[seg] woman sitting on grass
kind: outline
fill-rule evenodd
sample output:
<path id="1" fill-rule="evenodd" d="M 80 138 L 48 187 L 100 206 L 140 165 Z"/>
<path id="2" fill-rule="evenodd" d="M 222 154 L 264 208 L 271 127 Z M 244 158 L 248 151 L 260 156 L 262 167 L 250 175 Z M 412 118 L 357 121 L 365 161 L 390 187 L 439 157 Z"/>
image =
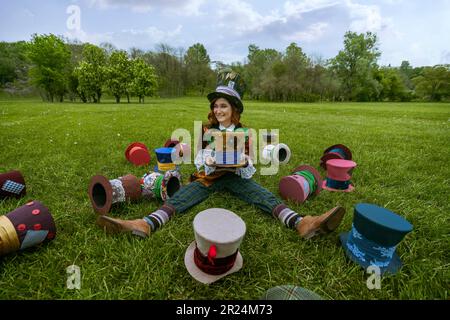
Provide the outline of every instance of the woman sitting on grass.
<path id="1" fill-rule="evenodd" d="M 307 239 L 315 235 L 328 233 L 336 229 L 342 220 L 345 213 L 344 207 L 336 207 L 319 216 L 303 216 L 290 209 L 272 193 L 258 184 L 251 178 L 256 171 L 248 155 L 249 150 L 247 139 L 246 144 L 246 167 L 233 168 L 233 172 L 217 169 L 214 158 L 204 145 L 195 160 L 198 171 L 191 176 L 191 182 L 182 188 L 169 199 L 159 209 L 142 219 L 132 220 L 124 220 L 116 219 L 106 216 L 100 216 L 97 223 L 108 231 L 113 232 L 131 232 L 136 236 L 147 237 L 165 224 L 177 213 L 182 213 L 206 199 L 214 192 L 222 192 L 227 191 L 243 201 L 258 207 L 263 211 L 272 215 L 288 227 L 297 230 L 300 236 Z M 243 92 L 243 83 L 239 75 L 230 70 L 220 73 L 216 91 L 208 95 L 211 110 L 208 115 L 209 123 L 204 129 L 204 135 L 207 130 L 212 128 L 228 132 L 233 132 L 241 128 L 240 117 L 243 111 L 243 105 L 241 99 Z M 203 166 L 204 171 L 200 171 Z"/>

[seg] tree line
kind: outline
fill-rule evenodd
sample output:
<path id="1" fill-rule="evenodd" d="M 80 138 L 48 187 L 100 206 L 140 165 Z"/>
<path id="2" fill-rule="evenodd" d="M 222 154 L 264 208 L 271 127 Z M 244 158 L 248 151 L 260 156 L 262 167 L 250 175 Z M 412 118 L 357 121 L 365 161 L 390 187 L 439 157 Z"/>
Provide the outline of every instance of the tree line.
<path id="1" fill-rule="evenodd" d="M 113 96 L 118 104 L 124 97 L 129 103 L 131 97 L 137 97 L 143 103 L 146 96 L 174 97 L 188 95 L 204 95 L 215 88 L 216 71 L 225 66 L 222 62 L 211 60 L 204 46 L 199 42 L 186 49 L 172 47 L 166 44 L 159 44 L 154 51 L 144 51 L 133 47 L 129 51 L 119 50 L 109 43 L 97 45 L 68 40 L 54 35 L 40 35 L 34 34 L 29 42 L 0 42 L 0 88 L 7 92 L 25 94 L 37 90 L 45 101 L 80 100 L 84 102 L 99 103 L 104 93 Z M 415 100 L 442 101 L 450 99 L 450 65 L 442 65 L 414 67 L 407 61 L 403 61 L 399 67 L 381 66 L 377 63 L 381 55 L 376 34 L 370 32 L 358 33 L 348 31 L 344 36 L 343 47 L 335 57 L 327 60 L 306 55 L 298 44 L 292 43 L 282 52 L 268 48 L 262 49 L 253 44 L 249 44 L 247 57 L 244 62 L 231 63 L 231 68 L 243 75 L 247 85 L 246 98 L 269 101 L 297 101 L 304 102 L 327 101 L 411 101 Z"/>

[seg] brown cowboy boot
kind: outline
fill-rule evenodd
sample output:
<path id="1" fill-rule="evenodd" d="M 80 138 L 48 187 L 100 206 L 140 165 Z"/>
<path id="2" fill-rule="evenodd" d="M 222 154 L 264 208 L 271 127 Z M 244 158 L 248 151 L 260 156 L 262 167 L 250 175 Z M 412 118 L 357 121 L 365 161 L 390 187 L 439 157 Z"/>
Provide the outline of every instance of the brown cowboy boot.
<path id="1" fill-rule="evenodd" d="M 97 224 L 102 227 L 106 231 L 111 233 L 130 232 L 134 235 L 136 235 L 140 237 L 145 238 L 149 236 L 151 231 L 150 227 L 145 220 L 141 219 L 131 220 L 127 220 L 115 219 L 104 215 L 100 215 L 97 220 Z"/>
<path id="2" fill-rule="evenodd" d="M 309 239 L 318 234 L 326 234 L 331 232 L 337 228 L 341 222 L 343 218 L 346 210 L 342 207 L 336 207 L 319 216 L 307 216 L 303 217 L 296 227 L 297 231 L 302 238 Z"/>

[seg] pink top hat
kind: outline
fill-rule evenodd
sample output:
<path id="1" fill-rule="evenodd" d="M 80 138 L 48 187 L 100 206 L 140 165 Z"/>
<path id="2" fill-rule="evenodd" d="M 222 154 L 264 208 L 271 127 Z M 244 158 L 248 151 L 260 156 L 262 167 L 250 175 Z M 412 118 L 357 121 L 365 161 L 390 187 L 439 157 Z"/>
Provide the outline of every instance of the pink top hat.
<path id="1" fill-rule="evenodd" d="M 327 179 L 323 183 L 323 188 L 332 191 L 338 191 L 351 192 L 354 188 L 352 184 L 350 184 L 351 175 L 352 171 L 357 165 L 354 161 L 349 160 L 335 159 L 331 159 L 326 162 L 327 172 Z"/>
<path id="2" fill-rule="evenodd" d="M 130 144 L 127 148 L 125 152 L 125 156 L 127 160 L 137 166 L 147 165 L 150 161 L 150 154 L 147 147 L 143 144 L 139 142 L 135 142 Z"/>
<path id="3" fill-rule="evenodd" d="M 279 186 L 279 190 L 281 195 L 283 199 L 287 199 L 292 200 L 297 203 L 302 203 L 306 201 L 310 196 L 314 195 L 318 195 L 322 189 L 322 180 L 319 172 L 314 168 L 308 165 L 303 165 L 298 167 L 293 170 L 292 175 L 284 177 L 280 180 Z"/>

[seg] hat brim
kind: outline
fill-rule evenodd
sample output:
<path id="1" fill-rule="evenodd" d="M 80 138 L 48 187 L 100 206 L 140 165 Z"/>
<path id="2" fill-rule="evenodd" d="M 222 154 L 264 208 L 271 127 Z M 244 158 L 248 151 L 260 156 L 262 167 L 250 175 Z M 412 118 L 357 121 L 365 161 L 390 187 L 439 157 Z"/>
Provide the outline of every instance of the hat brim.
<path id="1" fill-rule="evenodd" d="M 324 152 L 324 154 L 327 153 L 331 150 L 335 148 L 339 148 L 343 150 L 346 155 L 346 159 L 344 160 L 352 160 L 352 153 L 348 147 L 342 144 L 337 144 L 327 148 Z"/>
<path id="2" fill-rule="evenodd" d="M 230 101 L 235 105 L 238 110 L 238 112 L 242 114 L 244 109 L 243 106 L 242 101 L 238 99 L 238 98 L 224 93 L 218 92 L 213 92 L 207 95 L 207 97 L 210 103 L 211 102 L 219 98 L 224 98 Z"/>
<path id="3" fill-rule="evenodd" d="M 217 275 L 211 275 L 204 272 L 198 268 L 194 261 L 194 253 L 196 246 L 195 240 L 193 241 L 186 250 L 184 262 L 187 269 L 190 275 L 196 280 L 204 284 L 209 284 L 214 282 L 230 274 L 234 273 L 238 271 L 242 268 L 243 264 L 243 260 L 242 256 L 238 250 L 235 262 L 233 266 L 230 270 L 223 274 Z"/>
<path id="4" fill-rule="evenodd" d="M 95 212 L 101 215 L 106 215 L 110 211 L 112 204 L 112 188 L 110 183 L 108 179 L 101 175 L 96 175 L 91 178 L 91 180 L 88 191 L 89 197 L 93 208 Z M 106 197 L 104 198 L 103 205 L 99 205 L 98 200 L 96 197 L 95 191 L 96 185 L 100 185 L 104 190 L 104 194 L 102 191 L 102 196 Z"/>
<path id="5" fill-rule="evenodd" d="M 346 244 L 349 236 L 350 232 L 344 232 L 346 233 L 341 233 L 339 236 L 341 243 L 341 244 L 345 251 L 347 257 L 354 262 L 358 264 L 365 269 L 367 269 L 370 265 L 370 263 L 368 262 L 363 261 L 359 259 L 348 249 Z M 395 251 L 391 260 L 390 264 L 386 267 L 380 267 L 380 270 L 381 274 L 387 273 L 394 274 L 398 272 L 402 266 L 402 263 L 396 251 Z"/>

